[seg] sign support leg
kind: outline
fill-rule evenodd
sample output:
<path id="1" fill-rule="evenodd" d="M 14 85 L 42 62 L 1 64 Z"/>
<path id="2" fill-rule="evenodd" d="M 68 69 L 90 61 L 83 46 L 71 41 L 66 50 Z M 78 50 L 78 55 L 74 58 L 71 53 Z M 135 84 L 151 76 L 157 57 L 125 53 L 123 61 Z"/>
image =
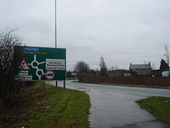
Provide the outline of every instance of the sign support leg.
<path id="1" fill-rule="evenodd" d="M 56 87 L 58 87 L 58 82 L 56 80 Z"/>
<path id="2" fill-rule="evenodd" d="M 66 88 L 66 83 L 64 79 L 63 83 L 63 87 Z"/>

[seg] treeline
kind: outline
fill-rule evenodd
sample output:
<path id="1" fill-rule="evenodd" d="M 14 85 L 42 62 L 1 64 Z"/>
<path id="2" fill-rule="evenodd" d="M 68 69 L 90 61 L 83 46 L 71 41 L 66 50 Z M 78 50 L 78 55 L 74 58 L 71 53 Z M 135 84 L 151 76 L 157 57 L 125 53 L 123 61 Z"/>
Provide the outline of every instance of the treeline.
<path id="1" fill-rule="evenodd" d="M 74 75 L 72 75 L 71 76 L 71 72 L 68 72 L 68 77 L 77 78 L 80 80 L 78 81 L 82 81 L 83 78 L 91 76 L 90 77 L 122 77 L 162 77 L 162 72 L 167 71 L 168 73 L 169 69 L 169 64 L 163 59 L 161 59 L 160 64 L 160 65 L 159 69 L 154 69 L 150 66 L 150 62 L 148 65 L 144 64 L 143 65 L 147 67 L 149 64 L 150 68 L 146 69 L 147 70 L 143 69 L 142 70 L 147 73 L 140 75 L 135 71 L 130 69 L 128 70 L 123 69 L 119 69 L 118 66 L 114 67 L 112 67 L 109 69 L 108 69 L 103 57 L 101 57 L 99 63 L 99 65 L 100 69 L 98 70 L 91 69 L 89 65 L 84 61 L 80 61 L 76 63 L 75 68 L 73 73 Z M 75 73 L 76 75 L 75 77 Z"/>

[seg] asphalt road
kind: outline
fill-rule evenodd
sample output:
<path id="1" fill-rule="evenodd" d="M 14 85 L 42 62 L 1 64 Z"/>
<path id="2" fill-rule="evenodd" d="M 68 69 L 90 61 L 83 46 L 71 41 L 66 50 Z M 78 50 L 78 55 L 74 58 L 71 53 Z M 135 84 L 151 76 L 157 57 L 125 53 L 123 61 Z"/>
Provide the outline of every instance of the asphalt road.
<path id="1" fill-rule="evenodd" d="M 165 96 L 170 97 L 170 89 L 158 89 L 146 88 L 132 87 L 110 86 L 81 83 L 71 82 L 72 81 L 67 81 L 66 83 L 66 87 L 72 89 L 80 90 L 86 92 L 90 97 L 91 105 L 89 118 L 90 122 L 92 128 L 165 128 L 168 126 L 167 125 L 161 122 L 156 121 L 155 117 L 146 111 L 140 108 L 137 103 L 134 102 L 137 100 L 142 99 L 151 96 Z M 59 82 L 59 86 L 62 86 L 62 82 Z M 51 82 L 52 85 L 55 82 Z"/>

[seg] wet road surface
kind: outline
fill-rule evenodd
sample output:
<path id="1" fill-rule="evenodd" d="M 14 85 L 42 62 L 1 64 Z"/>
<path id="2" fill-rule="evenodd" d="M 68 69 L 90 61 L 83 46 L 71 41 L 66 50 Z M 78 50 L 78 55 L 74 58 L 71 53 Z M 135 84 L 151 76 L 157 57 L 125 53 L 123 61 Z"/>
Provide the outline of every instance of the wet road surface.
<path id="1" fill-rule="evenodd" d="M 137 103 L 134 102 L 137 100 L 142 99 L 151 96 L 165 96 L 170 97 L 170 89 L 159 89 L 145 88 L 129 87 L 113 86 L 109 86 L 97 85 L 93 84 L 79 83 L 68 81 L 66 83 L 66 87 L 72 89 L 80 90 L 86 92 L 90 97 L 91 105 L 89 119 L 91 123 L 91 127 L 94 128 L 164 128 L 168 127 L 167 125 L 161 122 L 156 121 L 155 117 L 146 111 L 140 108 Z M 59 81 L 59 86 L 63 86 L 61 81 L 60 83 Z M 50 84 L 55 84 L 54 82 L 50 82 Z"/>

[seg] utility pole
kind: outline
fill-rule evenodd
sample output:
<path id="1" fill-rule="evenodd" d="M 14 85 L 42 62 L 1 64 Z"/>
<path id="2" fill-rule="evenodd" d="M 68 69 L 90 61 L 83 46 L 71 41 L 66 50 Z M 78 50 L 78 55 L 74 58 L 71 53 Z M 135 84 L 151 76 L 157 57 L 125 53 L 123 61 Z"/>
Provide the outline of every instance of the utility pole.
<path id="1" fill-rule="evenodd" d="M 57 37 L 58 39 L 57 32 L 57 0 L 55 0 L 55 48 L 57 48 Z M 64 79 L 63 86 L 65 89 L 66 85 L 65 80 Z M 56 79 L 56 88 L 58 85 L 58 81 Z"/>
<path id="2" fill-rule="evenodd" d="M 55 1 L 55 48 L 57 48 L 57 9 L 56 4 L 57 4 L 56 0 Z"/>
<path id="3" fill-rule="evenodd" d="M 57 7 L 56 3 L 57 4 L 56 0 L 55 1 L 55 48 L 57 48 L 57 8 L 56 5 Z M 58 83 L 56 79 L 56 88 L 58 85 Z"/>

